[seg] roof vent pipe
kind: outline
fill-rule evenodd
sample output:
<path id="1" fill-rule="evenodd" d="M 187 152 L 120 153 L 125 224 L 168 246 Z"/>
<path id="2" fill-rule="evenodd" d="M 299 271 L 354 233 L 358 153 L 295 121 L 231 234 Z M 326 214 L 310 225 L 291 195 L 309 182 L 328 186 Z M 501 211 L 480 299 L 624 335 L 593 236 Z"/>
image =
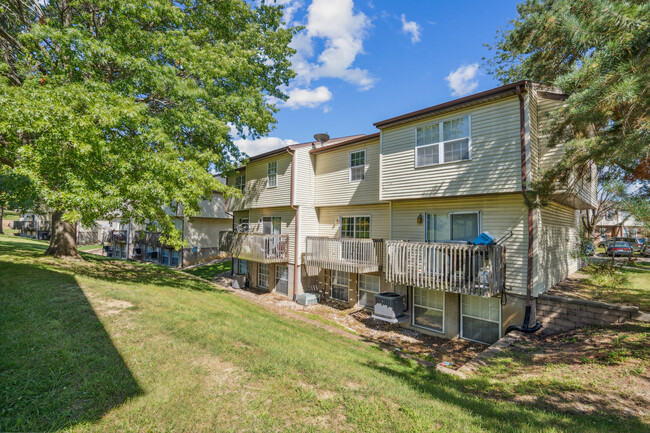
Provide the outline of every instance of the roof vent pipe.
<path id="1" fill-rule="evenodd" d="M 314 139 L 321 144 L 320 145 L 320 146 L 317 147 L 322 147 L 322 145 L 330 139 L 329 135 L 326 133 L 318 133 L 314 135 Z"/>

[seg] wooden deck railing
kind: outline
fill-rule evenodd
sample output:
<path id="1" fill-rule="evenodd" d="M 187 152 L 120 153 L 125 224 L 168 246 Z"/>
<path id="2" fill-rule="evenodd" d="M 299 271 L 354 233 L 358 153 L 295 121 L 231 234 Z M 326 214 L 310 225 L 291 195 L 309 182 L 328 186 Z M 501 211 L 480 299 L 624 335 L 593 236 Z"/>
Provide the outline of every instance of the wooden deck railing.
<path id="1" fill-rule="evenodd" d="M 436 243 L 413 242 L 403 241 L 385 241 L 386 263 L 384 268 L 387 281 L 395 283 L 470 295 L 489 296 L 500 293 L 505 285 L 506 250 L 504 246 L 482 246 Z"/>
<path id="2" fill-rule="evenodd" d="M 264 263 L 284 263 L 288 261 L 289 255 L 289 235 L 275 234 L 243 233 L 236 233 L 228 231 L 220 233 L 220 250 L 232 253 L 234 258 Z"/>
<path id="3" fill-rule="evenodd" d="M 35 230 L 36 228 L 36 223 L 33 221 L 13 221 L 13 228 L 16 230 Z"/>
<path id="4" fill-rule="evenodd" d="M 121 243 L 126 243 L 127 241 L 127 231 L 125 230 L 111 230 L 110 234 L 109 239 L 110 242 Z"/>
<path id="5" fill-rule="evenodd" d="M 318 237 L 306 236 L 306 244 L 305 265 L 314 267 L 348 272 L 361 273 L 376 272 L 381 270 L 383 259 L 383 240 L 379 239 L 360 239 Z"/>

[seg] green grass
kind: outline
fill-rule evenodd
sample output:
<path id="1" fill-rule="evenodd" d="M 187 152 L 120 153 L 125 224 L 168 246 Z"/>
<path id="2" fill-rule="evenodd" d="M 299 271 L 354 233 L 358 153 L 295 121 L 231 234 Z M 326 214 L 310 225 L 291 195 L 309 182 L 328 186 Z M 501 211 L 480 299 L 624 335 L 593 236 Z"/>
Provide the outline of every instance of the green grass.
<path id="1" fill-rule="evenodd" d="M 8 210 L 5 210 L 3 214 L 3 220 L 7 220 L 14 221 L 19 220 L 19 215 L 17 212 Z"/>
<path id="2" fill-rule="evenodd" d="M 209 280 L 212 280 L 213 277 L 223 272 L 228 271 L 231 269 L 232 262 L 229 260 L 226 261 L 209 265 L 199 266 L 184 270 L 186 273 L 202 278 Z"/>
<path id="3" fill-rule="evenodd" d="M 80 246 L 78 247 L 78 251 L 86 251 L 98 249 L 102 248 L 101 244 L 94 244 L 92 245 L 88 245 Z"/>
<path id="4" fill-rule="evenodd" d="M 476 391 L 500 388 L 488 375 L 465 381 L 387 354 L 374 345 L 351 340 L 297 320 L 290 320 L 184 273 L 164 267 L 122 261 L 86 254 L 83 263 L 43 257 L 44 243 L 10 236 L 0 236 L 0 417 L 0 431 L 64 430 L 73 432 L 156 431 L 315 431 L 408 432 L 440 430 L 448 432 L 648 432 L 648 421 L 605 411 L 588 415 L 545 410 Z"/>
<path id="5" fill-rule="evenodd" d="M 632 267 L 613 267 L 606 265 L 594 265 L 583 268 L 583 272 L 590 276 L 578 287 L 576 292 L 580 297 L 612 303 L 637 306 L 643 311 L 650 311 L 650 268 L 647 263 L 638 263 Z"/>

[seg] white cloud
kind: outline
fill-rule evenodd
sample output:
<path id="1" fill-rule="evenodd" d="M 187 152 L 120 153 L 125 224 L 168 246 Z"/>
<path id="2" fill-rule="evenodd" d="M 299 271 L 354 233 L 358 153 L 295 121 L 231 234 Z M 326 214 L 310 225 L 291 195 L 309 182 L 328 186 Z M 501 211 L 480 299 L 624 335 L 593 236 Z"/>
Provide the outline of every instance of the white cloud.
<path id="1" fill-rule="evenodd" d="M 460 66 L 457 70 L 451 72 L 445 79 L 448 83 L 450 89 L 453 96 L 463 96 L 472 92 L 478 85 L 478 81 L 476 78 L 479 66 L 477 62 L 472 64 Z"/>
<path id="2" fill-rule="evenodd" d="M 303 107 L 314 108 L 329 101 L 332 97 L 332 94 L 328 88 L 324 86 L 320 86 L 312 90 L 309 89 L 295 88 L 288 91 L 289 99 L 282 105 L 294 110 Z"/>
<path id="3" fill-rule="evenodd" d="M 356 85 L 362 90 L 370 89 L 374 85 L 375 79 L 367 70 L 352 66 L 357 56 L 363 53 L 363 42 L 367 35 L 367 30 L 371 24 L 370 19 L 361 12 L 355 13 L 353 0 L 314 0 L 308 8 L 307 21 L 304 31 L 293 39 L 291 46 L 298 51 L 292 59 L 293 66 L 298 75 L 297 82 L 307 85 L 313 80 L 321 78 L 338 78 Z M 314 40 L 322 40 L 325 48 L 314 61 L 315 50 L 314 49 Z"/>
<path id="4" fill-rule="evenodd" d="M 234 141 L 234 143 L 241 151 L 246 153 L 250 156 L 254 156 L 262 153 L 290 145 L 299 143 L 297 141 L 289 139 L 282 139 L 278 137 L 263 137 L 256 139 L 239 139 Z"/>
<path id="5" fill-rule="evenodd" d="M 402 14 L 401 17 L 402 29 L 403 33 L 411 35 L 411 42 L 414 44 L 420 41 L 420 33 L 421 27 L 414 21 L 407 21 L 404 14 Z"/>

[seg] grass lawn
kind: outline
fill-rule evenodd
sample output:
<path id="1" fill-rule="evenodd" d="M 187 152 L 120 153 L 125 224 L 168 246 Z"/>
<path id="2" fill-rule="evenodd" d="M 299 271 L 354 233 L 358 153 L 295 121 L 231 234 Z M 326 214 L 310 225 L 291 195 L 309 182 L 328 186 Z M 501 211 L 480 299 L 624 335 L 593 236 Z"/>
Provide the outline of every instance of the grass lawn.
<path id="1" fill-rule="evenodd" d="M 648 263 L 639 262 L 633 267 L 619 267 L 611 268 L 600 266 L 586 266 L 581 272 L 587 274 L 588 278 L 582 281 L 571 290 L 571 294 L 582 298 L 620 304 L 637 306 L 643 311 L 650 312 L 650 267 Z"/>
<path id="2" fill-rule="evenodd" d="M 587 414 L 549 402 L 542 410 L 529 400 L 511 401 L 512 385 L 487 373 L 465 381 L 392 356 L 372 345 L 348 339 L 300 321 L 287 319 L 208 283 L 172 269 L 84 254 L 85 262 L 71 262 L 42 256 L 45 244 L 11 236 L 0 237 L 0 431 L 32 431 L 53 430 L 106 432 L 123 431 L 315 431 L 406 432 L 439 430 L 449 432 L 650 432 L 649 420 L 609 407 Z M 522 388 L 517 395 L 535 395 L 540 389 Z"/>
<path id="3" fill-rule="evenodd" d="M 227 271 L 231 269 L 232 262 L 229 260 L 209 265 L 198 266 L 193 268 L 185 269 L 184 272 L 188 273 L 195 276 L 210 280 L 215 276 L 223 272 Z"/>
<path id="4" fill-rule="evenodd" d="M 3 214 L 3 220 L 7 220 L 14 221 L 19 220 L 19 215 L 17 212 L 8 210 L 5 210 Z"/>
<path id="5" fill-rule="evenodd" d="M 88 245 L 80 246 L 78 247 L 78 251 L 86 251 L 98 249 L 102 248 L 101 244 L 94 244 L 92 245 Z"/>

